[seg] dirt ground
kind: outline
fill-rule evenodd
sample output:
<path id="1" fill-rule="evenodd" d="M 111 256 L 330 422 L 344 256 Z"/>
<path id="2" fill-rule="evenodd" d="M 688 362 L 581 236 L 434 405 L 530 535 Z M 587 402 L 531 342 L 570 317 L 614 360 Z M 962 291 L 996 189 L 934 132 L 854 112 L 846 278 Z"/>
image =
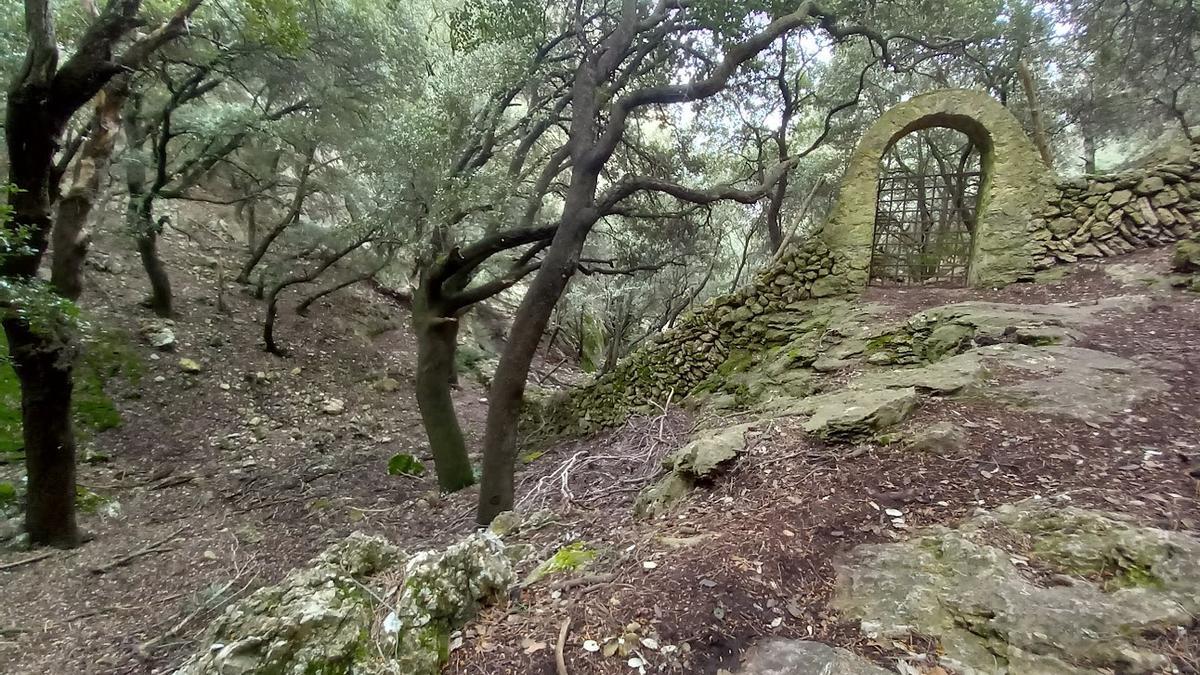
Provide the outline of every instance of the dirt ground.
<path id="1" fill-rule="evenodd" d="M 1196 481 L 1188 475 L 1200 455 L 1200 297 L 1142 283 L 1139 273 L 1165 269 L 1165 254 L 1158 250 L 1115 261 L 1138 273 L 1114 276 L 1101 265 L 1077 266 L 1063 280 L 983 292 L 941 289 L 872 289 L 868 299 L 892 306 L 897 315 L 968 298 L 1018 302 L 1082 301 L 1120 293 L 1154 293 L 1154 304 L 1090 328 L 1084 345 L 1141 361 L 1172 387 L 1101 425 L 996 407 L 985 400 L 936 400 L 922 406 L 907 428 L 951 418 L 969 429 L 971 454 L 957 458 L 908 453 L 894 447 L 816 443 L 787 420 L 766 425 L 740 463 L 668 517 L 650 523 L 632 520 L 631 500 L 656 472 L 659 458 L 682 442 L 698 420 L 676 405 L 601 435 L 551 446 L 521 470 L 524 509 L 553 509 L 556 518 L 534 536 L 544 550 L 579 539 L 604 551 L 580 580 L 533 585 L 504 607 L 489 608 L 456 639 L 448 673 L 555 673 L 555 642 L 567 622 L 564 656 L 570 673 L 630 673 L 638 670 L 705 673 L 736 665 L 738 653 L 761 636 L 810 637 L 853 649 L 884 664 L 930 647 L 918 638 L 909 644 L 871 642 L 829 612 L 833 558 L 857 544 L 901 537 L 881 509 L 902 508 L 910 527 L 953 521 L 978 509 L 1037 495 L 1134 514 L 1162 528 L 1196 530 L 1200 523 Z M 147 370 L 138 384 L 117 386 L 125 424 L 90 441 L 111 460 L 81 466 L 80 483 L 120 505 L 113 513 L 86 515 L 81 523 L 94 539 L 82 548 L 0 570 L 0 671 L 8 673 L 167 673 L 185 657 L 208 620 L 225 604 L 283 576 L 329 543 L 357 530 L 389 537 L 410 550 L 443 544 L 471 528 L 472 491 L 440 498 L 433 478 L 389 476 L 385 464 L 398 451 L 427 457 L 410 382 L 415 358 L 404 311 L 361 289 L 316 306 L 307 320 L 284 310 L 278 334 L 294 355 L 281 360 L 258 349 L 260 302 L 230 289 L 227 314 L 215 308 L 215 271 L 185 236 L 168 236 L 180 304 L 178 353 L 158 355 L 139 345 Z M 125 274 L 93 273 L 86 303 L 99 319 L 137 330 L 127 317 L 145 292 L 134 258 L 124 256 Z M 483 391 L 467 381 L 457 397 L 470 440 L 477 441 L 486 407 Z M 631 648 L 619 657 L 584 651 L 584 640 L 607 641 L 624 635 Z M 1180 672 L 1200 672 L 1195 640 L 1178 646 Z M 179 371 L 178 357 L 194 358 L 205 368 L 196 376 Z M 384 374 L 401 383 L 393 393 L 371 387 Z M 334 397 L 346 403 L 344 413 L 332 415 L 321 410 Z M 0 566 L 18 563 L 31 553 L 0 553 Z"/>

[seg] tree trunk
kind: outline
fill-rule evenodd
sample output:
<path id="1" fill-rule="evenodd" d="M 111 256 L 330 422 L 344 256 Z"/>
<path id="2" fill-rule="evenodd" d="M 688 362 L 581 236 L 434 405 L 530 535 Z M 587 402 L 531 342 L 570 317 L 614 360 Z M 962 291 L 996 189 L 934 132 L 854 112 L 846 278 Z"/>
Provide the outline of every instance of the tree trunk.
<path id="1" fill-rule="evenodd" d="M 141 262 L 150 283 L 151 291 L 148 303 L 155 315 L 166 318 L 173 315 L 171 283 L 166 268 L 158 254 L 157 243 L 163 220 L 156 224 L 152 220 L 149 205 L 145 199 L 140 198 L 135 201 L 132 196 L 127 217 L 134 235 Z"/>
<path id="2" fill-rule="evenodd" d="M 514 476 L 517 448 L 517 428 L 529 369 L 553 310 L 578 265 L 584 241 L 596 219 L 595 208 L 590 205 L 595 198 L 597 176 L 577 169 L 562 212 L 571 215 L 563 219 L 539 269 L 515 314 L 508 341 L 500 359 L 489 393 L 489 405 L 483 447 L 481 488 L 476 521 L 485 526 L 498 514 L 512 508 L 514 501 Z"/>
<path id="3" fill-rule="evenodd" d="M 1096 173 L 1096 149 L 1095 136 L 1085 128 L 1082 135 L 1083 151 L 1084 169 L 1085 173 L 1092 174 Z"/>
<path id="4" fill-rule="evenodd" d="M 464 437 L 457 416 L 451 394 L 451 384 L 455 374 L 455 356 L 459 326 L 458 317 L 451 316 L 428 297 L 428 290 L 424 282 L 414 295 L 412 321 L 417 338 L 418 354 L 416 380 L 416 393 L 423 424 L 429 441 L 440 488 L 446 492 L 454 492 L 474 484 L 475 480 Z"/>
<path id="5" fill-rule="evenodd" d="M 1022 58 L 1017 65 L 1017 73 L 1029 108 L 1033 139 L 1043 161 L 1048 167 L 1053 168 L 1054 160 L 1047 136 L 1045 126 L 1040 98 L 1037 92 L 1033 76 L 1026 63 Z"/>
<path id="6" fill-rule="evenodd" d="M 267 352 L 277 356 L 286 356 L 285 352 L 277 344 L 274 338 L 274 327 L 278 312 L 278 296 L 285 286 L 281 283 L 275 285 L 267 296 L 267 304 L 264 317 L 263 332 L 264 347 Z M 260 290 L 261 288 L 261 276 L 260 278 Z"/>
<path id="7" fill-rule="evenodd" d="M 75 446 L 71 415 L 73 352 L 62 341 L 62 337 L 55 338 L 34 333 L 26 323 L 14 318 L 3 322 L 9 345 L 11 363 L 21 385 L 23 434 L 27 481 L 27 496 L 25 526 L 32 544 L 71 548 L 82 542 L 75 516 Z"/>
<path id="8" fill-rule="evenodd" d="M 782 224 L 782 207 L 786 195 L 788 183 L 788 176 L 786 172 L 779 180 L 770 194 L 767 213 L 768 236 L 772 254 L 780 249 L 784 243 L 784 234 Z"/>
<path id="9" fill-rule="evenodd" d="M 121 123 L 121 112 L 128 94 L 128 76 L 118 76 L 96 96 L 95 122 L 86 141 L 82 144 L 79 156 L 74 168 L 71 185 L 59 202 L 52 235 L 54 255 L 51 260 L 52 283 L 60 295 L 76 301 L 82 293 L 82 269 L 90 241 L 87 223 L 99 194 L 102 181 L 108 171 Z"/>
<path id="10" fill-rule="evenodd" d="M 17 315 L 3 321 L 11 363 L 19 382 L 22 395 L 21 415 L 27 477 L 27 502 L 24 522 L 32 544 L 71 547 L 81 542 L 74 511 L 74 441 L 70 408 L 74 354 L 65 338 L 56 339 L 34 333 L 29 324 Z M 0 283 L 23 283 L 35 279 L 43 255 L 48 246 L 52 224 L 50 213 L 59 188 L 52 170 L 54 149 L 63 129 L 55 127 L 46 108 L 46 91 L 37 87 L 13 88 L 9 93 L 5 131 L 9 160 L 9 181 L 19 189 L 7 196 L 13 219 L 4 225 L 11 232 L 28 231 L 28 252 L 0 256 Z"/>

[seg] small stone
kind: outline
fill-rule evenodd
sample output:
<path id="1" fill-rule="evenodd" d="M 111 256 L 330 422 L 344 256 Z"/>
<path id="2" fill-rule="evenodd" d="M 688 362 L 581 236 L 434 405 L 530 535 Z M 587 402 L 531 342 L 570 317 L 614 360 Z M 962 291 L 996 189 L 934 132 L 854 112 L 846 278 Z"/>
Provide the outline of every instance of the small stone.
<path id="1" fill-rule="evenodd" d="M 180 358 L 178 364 L 180 370 L 188 374 L 197 374 L 201 373 L 203 369 L 200 363 L 190 358 Z"/>
<path id="2" fill-rule="evenodd" d="M 321 409 L 324 414 L 331 415 L 338 415 L 344 413 L 346 404 L 343 400 L 336 398 L 332 398 L 326 400 L 322 405 Z"/>
<path id="3" fill-rule="evenodd" d="M 176 338 L 173 328 L 175 323 L 171 320 L 158 319 L 142 322 L 139 331 L 140 335 L 156 350 L 166 352 L 174 351 L 177 345 Z"/>
<path id="4" fill-rule="evenodd" d="M 959 453 L 966 445 L 969 436 L 965 430 L 951 422 L 945 422 L 936 423 L 917 431 L 909 438 L 904 447 L 908 450 L 931 453 L 936 455 L 945 456 Z"/>
<path id="5" fill-rule="evenodd" d="M 1133 190 L 1141 195 L 1148 195 L 1156 193 L 1162 190 L 1165 186 L 1165 182 L 1161 177 L 1155 176 L 1149 176 L 1141 181 Z"/>

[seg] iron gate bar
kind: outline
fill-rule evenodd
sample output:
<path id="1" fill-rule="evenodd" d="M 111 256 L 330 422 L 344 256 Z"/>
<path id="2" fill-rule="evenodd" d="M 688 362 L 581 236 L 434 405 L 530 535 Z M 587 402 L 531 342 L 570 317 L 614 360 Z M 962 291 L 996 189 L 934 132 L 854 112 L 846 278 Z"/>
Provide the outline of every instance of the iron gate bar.
<path id="1" fill-rule="evenodd" d="M 881 174 L 879 180 L 870 272 L 870 284 L 924 284 L 965 285 L 969 268 L 981 173 L 974 171 L 913 175 L 900 170 Z"/>

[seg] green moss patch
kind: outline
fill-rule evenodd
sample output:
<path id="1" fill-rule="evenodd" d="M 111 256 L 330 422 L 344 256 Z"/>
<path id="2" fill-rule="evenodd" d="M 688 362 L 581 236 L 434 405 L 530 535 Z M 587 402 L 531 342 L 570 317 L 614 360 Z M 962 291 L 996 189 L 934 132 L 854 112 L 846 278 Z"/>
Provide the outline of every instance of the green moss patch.
<path id="1" fill-rule="evenodd" d="M 106 391 L 106 387 L 114 378 L 122 378 L 131 383 L 139 382 L 144 369 L 126 336 L 120 333 L 105 331 L 90 336 L 84 346 L 84 352 L 75 369 L 75 388 L 73 396 L 77 437 L 82 441 L 95 434 L 121 425 L 121 415 L 114 402 Z M 23 444 L 21 428 L 21 399 L 19 383 L 9 361 L 6 341 L 0 340 L 0 461 L 15 461 L 21 459 Z"/>
<path id="2" fill-rule="evenodd" d="M 574 542 L 561 548 L 531 572 L 525 580 L 524 585 L 535 583 L 548 576 L 561 573 L 578 571 L 590 565 L 598 555 L 598 551 L 584 542 Z"/>

